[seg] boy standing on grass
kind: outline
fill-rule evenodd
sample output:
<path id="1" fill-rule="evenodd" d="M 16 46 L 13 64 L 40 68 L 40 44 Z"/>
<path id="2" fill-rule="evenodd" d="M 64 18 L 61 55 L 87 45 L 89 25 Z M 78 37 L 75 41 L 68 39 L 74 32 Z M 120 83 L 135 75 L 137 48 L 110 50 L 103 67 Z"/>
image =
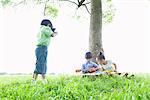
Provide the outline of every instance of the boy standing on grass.
<path id="1" fill-rule="evenodd" d="M 43 21 L 42 19 L 40 30 L 37 37 L 38 37 L 37 46 L 36 51 L 35 49 L 36 59 L 36 65 L 33 75 L 33 83 L 36 83 L 36 81 L 38 74 L 41 74 L 42 76 L 43 83 L 47 83 L 46 77 L 45 74 L 46 76 L 47 66 L 47 61 L 48 47 L 52 36 L 53 37 L 57 35 L 57 32 L 55 32 L 55 28 L 53 28 L 53 26 L 50 20 L 46 19 L 44 19 Z"/>

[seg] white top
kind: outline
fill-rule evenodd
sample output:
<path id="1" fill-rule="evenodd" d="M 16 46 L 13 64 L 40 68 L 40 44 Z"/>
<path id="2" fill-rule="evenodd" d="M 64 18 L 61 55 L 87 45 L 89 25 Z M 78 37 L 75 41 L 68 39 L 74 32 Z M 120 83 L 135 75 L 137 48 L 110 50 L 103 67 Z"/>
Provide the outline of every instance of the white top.
<path id="1" fill-rule="evenodd" d="M 112 64 L 113 64 L 111 60 L 107 60 L 107 64 L 106 65 L 100 64 L 102 68 L 103 67 L 104 70 L 107 70 L 112 71 L 113 69 Z"/>

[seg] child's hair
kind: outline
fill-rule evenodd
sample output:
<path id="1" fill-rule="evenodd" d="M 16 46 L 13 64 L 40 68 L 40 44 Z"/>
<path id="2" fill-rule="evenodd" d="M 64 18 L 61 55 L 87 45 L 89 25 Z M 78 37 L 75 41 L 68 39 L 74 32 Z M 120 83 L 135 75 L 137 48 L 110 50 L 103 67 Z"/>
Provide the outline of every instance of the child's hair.
<path id="1" fill-rule="evenodd" d="M 54 33 L 55 29 L 54 27 L 53 29 L 53 26 L 50 20 L 46 19 L 43 19 L 41 23 L 41 25 L 47 26 L 48 24 L 49 26 Z"/>
<path id="2" fill-rule="evenodd" d="M 90 52 L 86 52 L 85 57 L 87 59 L 91 59 L 92 57 L 92 53 Z"/>
<path id="3" fill-rule="evenodd" d="M 100 60 L 104 59 L 105 61 L 105 57 L 103 53 L 101 52 L 97 55 L 97 59 Z"/>

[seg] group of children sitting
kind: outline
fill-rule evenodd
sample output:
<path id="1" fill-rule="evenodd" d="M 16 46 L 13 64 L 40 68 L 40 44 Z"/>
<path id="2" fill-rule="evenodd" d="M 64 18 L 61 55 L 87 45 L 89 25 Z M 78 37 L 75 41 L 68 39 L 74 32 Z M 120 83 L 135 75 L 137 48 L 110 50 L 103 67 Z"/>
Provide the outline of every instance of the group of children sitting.
<path id="1" fill-rule="evenodd" d="M 86 63 L 83 64 L 81 69 L 77 69 L 76 72 L 82 72 L 84 74 L 94 73 L 96 75 L 102 74 L 106 74 L 111 75 L 116 74 L 120 75 L 122 73 L 118 73 L 117 70 L 116 64 L 114 63 L 110 60 L 105 60 L 105 57 L 103 52 L 101 52 L 97 55 L 96 60 L 97 63 L 96 63 L 92 61 L 92 57 L 93 57 L 91 52 L 87 52 L 85 55 Z M 124 76 L 127 76 L 128 74 L 129 73 L 125 73 Z"/>

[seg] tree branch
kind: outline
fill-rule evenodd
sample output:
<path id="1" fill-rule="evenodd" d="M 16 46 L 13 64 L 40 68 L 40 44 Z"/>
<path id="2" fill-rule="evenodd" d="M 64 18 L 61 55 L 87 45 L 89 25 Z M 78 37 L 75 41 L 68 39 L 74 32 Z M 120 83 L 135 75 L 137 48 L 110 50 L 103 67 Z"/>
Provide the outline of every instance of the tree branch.
<path id="1" fill-rule="evenodd" d="M 78 7 L 78 4 L 77 3 L 70 0 L 60 0 L 63 1 L 68 1 L 68 2 L 76 4 Z"/>
<path id="2" fill-rule="evenodd" d="M 79 1 L 78 4 L 78 8 L 82 6 L 85 0 L 80 0 L 82 1 L 77 0 Z"/>
<path id="3" fill-rule="evenodd" d="M 84 0 L 79 1 L 81 0 L 77 0 L 78 2 L 78 4 L 75 2 L 68 0 L 60 0 L 63 1 L 67 1 L 73 3 L 77 5 L 77 9 L 81 7 L 82 6 L 84 6 L 89 14 L 91 15 L 91 14 L 86 4 L 90 4 L 92 2 L 83 3 L 86 1 Z"/>
<path id="4" fill-rule="evenodd" d="M 83 4 L 87 5 L 85 4 L 90 4 L 92 2 L 88 2 Z"/>
<path id="5" fill-rule="evenodd" d="M 91 13 L 88 8 L 86 4 L 83 4 L 85 7 L 88 13 L 91 15 Z"/>
<path id="6" fill-rule="evenodd" d="M 44 5 L 44 13 L 43 11 L 45 17 L 46 13 L 47 3 L 50 1 L 48 0 L 47 0 Z"/>
<path id="7" fill-rule="evenodd" d="M 78 0 L 78 8 L 82 6 L 84 1 L 86 0 L 80 0 L 82 1 Z"/>
<path id="8" fill-rule="evenodd" d="M 24 1 L 20 1 L 19 3 L 14 3 L 13 7 L 17 6 L 26 2 L 26 0 L 22 0 Z"/>

